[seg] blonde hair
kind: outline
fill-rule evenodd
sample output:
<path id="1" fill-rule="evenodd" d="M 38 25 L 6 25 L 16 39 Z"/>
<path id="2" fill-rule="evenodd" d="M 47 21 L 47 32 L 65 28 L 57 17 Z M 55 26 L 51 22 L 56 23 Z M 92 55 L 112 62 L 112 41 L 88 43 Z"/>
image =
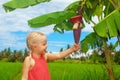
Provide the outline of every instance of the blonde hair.
<path id="1" fill-rule="evenodd" d="M 32 50 L 31 49 L 31 47 L 40 37 L 41 36 L 45 36 L 43 33 L 39 32 L 30 32 L 27 37 L 26 42 L 28 49 Z"/>

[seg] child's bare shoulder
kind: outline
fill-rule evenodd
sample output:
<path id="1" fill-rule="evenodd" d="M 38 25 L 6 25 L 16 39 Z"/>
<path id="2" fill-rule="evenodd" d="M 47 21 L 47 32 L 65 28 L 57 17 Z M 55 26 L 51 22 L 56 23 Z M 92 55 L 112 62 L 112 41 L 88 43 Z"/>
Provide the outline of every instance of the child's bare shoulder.
<path id="1" fill-rule="evenodd" d="M 31 58 L 32 57 L 29 56 L 25 57 L 25 61 L 27 61 L 27 62 L 31 60 Z"/>
<path id="2" fill-rule="evenodd" d="M 31 64 L 31 60 L 32 62 L 33 60 L 31 56 L 26 56 L 28 57 L 25 57 L 24 63 Z"/>
<path id="3" fill-rule="evenodd" d="M 30 56 L 27 56 L 25 59 L 26 66 L 27 64 L 29 67 L 29 69 L 32 69 L 35 64 L 35 63 L 34 59 Z"/>
<path id="4" fill-rule="evenodd" d="M 25 56 L 24 65 L 27 65 L 31 67 L 34 66 L 35 63 L 31 56 L 27 56 L 26 58 Z"/>

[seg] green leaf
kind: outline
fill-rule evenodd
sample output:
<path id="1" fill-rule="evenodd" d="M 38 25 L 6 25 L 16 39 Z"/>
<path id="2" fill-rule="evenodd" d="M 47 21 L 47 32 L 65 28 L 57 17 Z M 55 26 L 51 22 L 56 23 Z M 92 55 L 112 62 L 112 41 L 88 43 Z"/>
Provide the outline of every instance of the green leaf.
<path id="1" fill-rule="evenodd" d="M 84 18 L 87 23 L 91 23 L 89 22 L 93 19 L 91 18 L 96 15 L 95 13 L 96 9 L 97 11 L 96 6 L 98 6 L 97 3 L 98 5 L 98 1 L 94 0 L 87 0 L 83 6 L 84 8 L 83 9 L 83 13 L 82 14 Z M 81 4 L 80 3 L 80 5 L 81 5 Z"/>
<path id="2" fill-rule="evenodd" d="M 112 49 L 114 50 L 119 44 L 117 40 L 115 44 L 114 44 Z"/>
<path id="3" fill-rule="evenodd" d="M 86 4 L 88 8 L 92 8 L 93 7 L 92 3 L 88 0 L 87 2 L 86 0 Z"/>
<path id="4" fill-rule="evenodd" d="M 106 27 L 102 28 L 104 27 L 102 26 L 107 26 L 106 21 L 105 23 L 104 19 L 102 23 L 99 22 L 96 26 L 95 24 L 94 28 L 95 32 L 100 36 L 104 37 L 108 37 L 107 32 L 108 34 L 108 29 L 107 31 Z"/>
<path id="5" fill-rule="evenodd" d="M 114 19 L 115 25 L 119 32 L 120 30 L 120 10 L 117 10 L 116 13 L 115 12 L 113 17 L 116 19 Z"/>
<path id="6" fill-rule="evenodd" d="M 49 2 L 51 0 L 11 0 L 11 1 L 4 3 L 3 6 L 6 11 L 6 12 L 16 10 L 14 9 L 20 8 L 24 8 L 38 4 L 44 2 Z"/>
<path id="7" fill-rule="evenodd" d="M 82 52 L 86 52 L 90 49 L 88 48 L 94 49 L 98 47 L 102 46 L 102 41 L 100 37 L 99 38 L 95 32 L 93 32 L 91 33 L 85 37 L 86 38 L 82 40 L 81 43 L 81 50 Z"/>
<path id="8" fill-rule="evenodd" d="M 107 16 L 101 21 L 97 24 L 94 26 L 94 29 L 97 34 L 101 37 L 107 38 L 110 37 L 110 38 L 114 37 L 118 35 L 118 31 L 120 31 L 120 25 L 119 27 L 120 23 L 120 8 L 119 8 L 115 10 Z"/>
<path id="9" fill-rule="evenodd" d="M 67 6 L 64 10 L 65 11 L 74 11 L 76 14 L 77 9 L 78 11 L 79 1 L 75 1 L 77 2 L 74 2 Z"/>
<path id="10" fill-rule="evenodd" d="M 114 10 L 114 8 L 112 4 L 106 1 L 104 2 L 105 4 L 105 8 L 103 12 L 104 12 L 104 17 L 105 17 L 109 14 Z"/>
<path id="11" fill-rule="evenodd" d="M 81 46 L 81 52 L 85 52 L 86 53 L 89 49 L 88 44 L 86 43 L 82 43 Z"/>
<path id="12" fill-rule="evenodd" d="M 94 14 L 95 14 L 95 15 L 100 17 L 102 13 L 103 9 L 103 4 L 100 4 L 96 6 Z"/>
<path id="13" fill-rule="evenodd" d="M 55 27 L 57 29 L 61 29 L 61 31 L 66 30 L 67 31 L 72 30 L 73 24 L 69 21 L 65 21 L 59 24 L 56 24 Z"/>
<path id="14" fill-rule="evenodd" d="M 60 12 L 55 12 L 46 14 L 32 19 L 28 21 L 28 23 L 31 27 L 36 28 L 47 26 L 53 24 L 60 24 L 66 20 L 67 20 L 71 19 L 69 18 L 75 15 L 74 13 L 66 11 L 58 11 Z"/>

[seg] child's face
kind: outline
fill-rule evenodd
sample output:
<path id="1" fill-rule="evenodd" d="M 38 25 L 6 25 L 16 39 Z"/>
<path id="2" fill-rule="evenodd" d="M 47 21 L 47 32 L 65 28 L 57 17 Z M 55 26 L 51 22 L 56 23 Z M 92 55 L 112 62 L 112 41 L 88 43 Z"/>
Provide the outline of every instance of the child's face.
<path id="1" fill-rule="evenodd" d="M 40 36 L 40 37 L 37 41 L 37 43 L 35 49 L 36 49 L 38 53 L 43 54 L 47 53 L 46 52 L 47 46 L 47 41 L 46 36 Z"/>

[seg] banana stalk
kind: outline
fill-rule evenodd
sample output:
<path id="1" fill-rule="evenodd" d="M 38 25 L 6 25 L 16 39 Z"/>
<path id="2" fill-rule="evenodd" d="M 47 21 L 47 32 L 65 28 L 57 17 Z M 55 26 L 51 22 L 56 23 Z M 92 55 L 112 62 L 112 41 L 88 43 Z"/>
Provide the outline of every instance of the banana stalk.
<path id="1" fill-rule="evenodd" d="M 119 46 L 120 44 L 120 32 L 118 32 L 118 37 L 117 35 Z"/>

